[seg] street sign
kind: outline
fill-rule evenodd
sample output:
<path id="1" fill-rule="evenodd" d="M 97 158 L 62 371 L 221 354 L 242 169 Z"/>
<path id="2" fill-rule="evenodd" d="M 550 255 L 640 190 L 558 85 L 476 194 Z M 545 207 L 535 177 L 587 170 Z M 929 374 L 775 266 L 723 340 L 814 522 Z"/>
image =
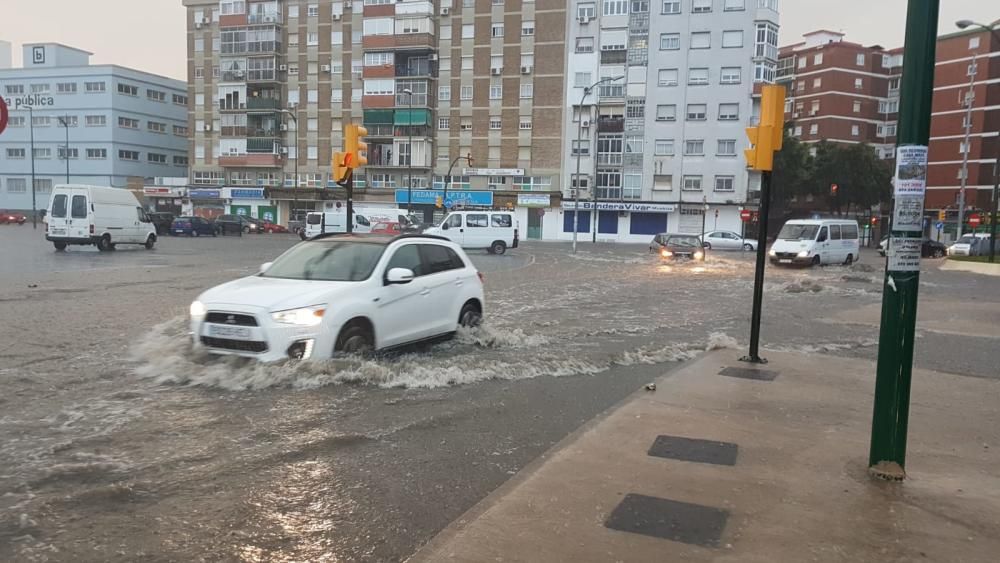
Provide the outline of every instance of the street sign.
<path id="1" fill-rule="evenodd" d="M 969 216 L 968 221 L 969 225 L 974 228 L 979 226 L 981 222 L 981 217 L 977 214 L 973 214 Z"/>
<path id="2" fill-rule="evenodd" d="M 8 109 L 6 103 L 3 98 L 0 98 L 0 133 L 1 135 L 7 126 L 9 114 Z"/>
<path id="3" fill-rule="evenodd" d="M 446 200 L 445 199 L 444 206 L 446 209 L 450 209 L 452 208 L 454 204 L 452 200 L 450 199 Z"/>
<path id="4" fill-rule="evenodd" d="M 748 209 L 744 209 L 740 211 L 740 219 L 744 222 L 749 222 L 751 219 L 753 215 L 752 211 Z"/>
<path id="5" fill-rule="evenodd" d="M 943 229 L 944 225 L 944 223 L 939 221 L 935 225 L 935 229 L 939 231 Z"/>

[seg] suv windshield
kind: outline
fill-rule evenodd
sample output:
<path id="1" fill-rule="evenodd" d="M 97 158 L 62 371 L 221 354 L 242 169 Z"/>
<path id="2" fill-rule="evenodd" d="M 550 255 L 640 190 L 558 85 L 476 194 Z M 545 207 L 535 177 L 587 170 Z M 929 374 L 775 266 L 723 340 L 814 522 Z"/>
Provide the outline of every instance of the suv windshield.
<path id="1" fill-rule="evenodd" d="M 962 244 L 970 244 L 970 245 L 974 243 L 976 239 L 974 236 L 968 235 L 963 235 L 957 242 L 957 243 Z"/>
<path id="2" fill-rule="evenodd" d="M 783 240 L 814 240 L 819 228 L 817 225 L 785 224 L 776 238 Z"/>
<path id="3" fill-rule="evenodd" d="M 260 276 L 270 278 L 331 281 L 363 281 L 370 276 L 385 249 L 384 244 L 352 241 L 325 240 L 300 243 L 282 255 Z"/>
<path id="4" fill-rule="evenodd" d="M 667 246 L 682 247 L 701 247 L 701 242 L 696 236 L 670 236 L 667 241 Z"/>

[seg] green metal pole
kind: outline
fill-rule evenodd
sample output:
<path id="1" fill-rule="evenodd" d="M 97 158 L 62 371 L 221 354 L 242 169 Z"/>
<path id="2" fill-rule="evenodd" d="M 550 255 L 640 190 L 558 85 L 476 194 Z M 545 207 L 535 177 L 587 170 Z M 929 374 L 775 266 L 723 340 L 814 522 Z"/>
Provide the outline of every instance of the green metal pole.
<path id="1" fill-rule="evenodd" d="M 905 457 L 919 280 L 920 247 L 922 238 L 922 212 L 927 170 L 926 148 L 929 143 L 937 30 L 940 0 L 908 0 L 900 108 L 899 131 L 897 139 L 897 169 L 894 184 L 895 197 L 884 286 L 869 463 L 869 473 L 879 478 L 897 480 L 905 479 Z"/>

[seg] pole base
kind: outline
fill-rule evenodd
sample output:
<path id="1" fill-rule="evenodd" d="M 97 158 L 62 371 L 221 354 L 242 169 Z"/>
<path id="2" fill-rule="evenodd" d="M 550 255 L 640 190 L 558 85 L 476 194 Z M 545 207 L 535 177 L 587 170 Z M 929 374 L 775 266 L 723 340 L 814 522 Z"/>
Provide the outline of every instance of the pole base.
<path id="1" fill-rule="evenodd" d="M 750 363 L 761 364 L 767 364 L 768 360 L 759 356 L 755 355 L 747 355 L 739 358 L 739 361 Z"/>
<path id="2" fill-rule="evenodd" d="M 897 462 L 886 461 L 882 461 L 868 468 L 869 475 L 875 478 L 886 481 L 901 482 L 907 477 L 905 471 Z"/>

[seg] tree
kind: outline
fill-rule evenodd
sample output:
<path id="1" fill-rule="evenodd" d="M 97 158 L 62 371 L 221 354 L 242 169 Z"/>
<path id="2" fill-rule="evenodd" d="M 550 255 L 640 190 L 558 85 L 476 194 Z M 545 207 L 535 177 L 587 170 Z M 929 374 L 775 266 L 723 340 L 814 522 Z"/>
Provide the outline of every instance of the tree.
<path id="1" fill-rule="evenodd" d="M 780 211 L 788 208 L 791 201 L 796 198 L 801 199 L 808 193 L 812 171 L 812 158 L 807 147 L 796 138 L 788 135 L 786 130 L 781 151 L 776 152 L 774 156 L 774 167 L 771 183 L 771 199 L 773 208 Z"/>
<path id="2" fill-rule="evenodd" d="M 890 181 L 891 171 L 888 162 L 879 159 L 873 147 L 865 143 L 845 145 L 822 141 L 815 146 L 816 152 L 814 159 L 811 191 L 814 195 L 825 198 L 830 212 L 839 215 L 845 212 L 850 213 L 851 207 L 865 210 L 878 203 L 888 201 L 891 187 Z M 832 190 L 833 185 L 837 185 L 837 191 Z"/>

